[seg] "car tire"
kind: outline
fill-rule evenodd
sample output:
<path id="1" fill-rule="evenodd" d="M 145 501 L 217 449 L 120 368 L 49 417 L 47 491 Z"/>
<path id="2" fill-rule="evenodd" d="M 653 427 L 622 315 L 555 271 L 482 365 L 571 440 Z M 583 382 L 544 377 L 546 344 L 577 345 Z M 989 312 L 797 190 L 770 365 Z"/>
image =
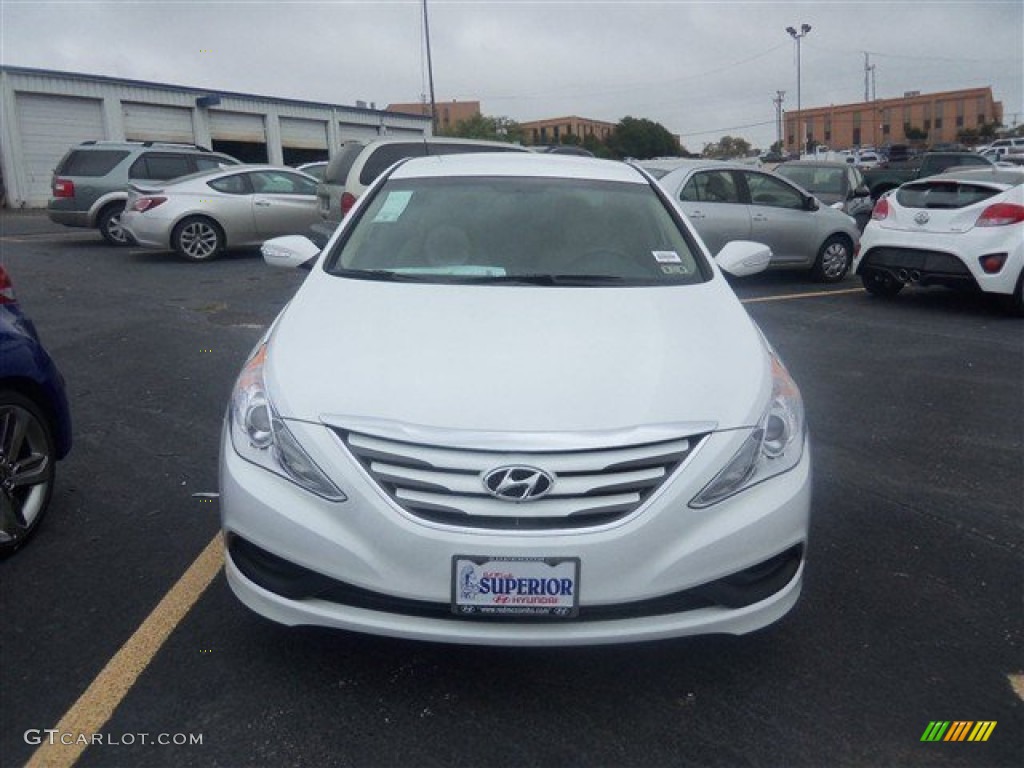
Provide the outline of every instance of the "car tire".
<path id="1" fill-rule="evenodd" d="M 52 426 L 42 409 L 33 401 L 16 391 L 2 390 L 0 394 L 0 557 L 8 555 L 22 545 L 36 531 L 46 512 L 53 489 L 55 477 L 56 452 Z"/>
<path id="2" fill-rule="evenodd" d="M 864 289 L 872 295 L 884 298 L 891 298 L 896 296 L 904 287 L 904 283 L 899 280 L 887 272 L 879 270 L 868 270 L 863 272 L 861 276 Z"/>
<path id="3" fill-rule="evenodd" d="M 173 230 L 171 240 L 172 246 L 179 256 L 189 261 L 205 261 L 215 258 L 224 247 L 225 239 L 222 228 L 211 219 L 200 216 L 194 216 L 181 221 Z"/>
<path id="4" fill-rule="evenodd" d="M 817 282 L 834 283 L 842 281 L 847 275 L 853 260 L 853 246 L 849 239 L 841 235 L 833 235 L 824 242 L 819 251 L 812 270 L 812 276 Z"/>
<path id="5" fill-rule="evenodd" d="M 127 246 L 133 244 L 133 240 L 126 230 L 121 226 L 121 215 L 124 211 L 125 206 L 124 202 L 118 202 L 106 206 L 100 213 L 97 220 L 97 226 L 102 236 L 113 246 Z"/>

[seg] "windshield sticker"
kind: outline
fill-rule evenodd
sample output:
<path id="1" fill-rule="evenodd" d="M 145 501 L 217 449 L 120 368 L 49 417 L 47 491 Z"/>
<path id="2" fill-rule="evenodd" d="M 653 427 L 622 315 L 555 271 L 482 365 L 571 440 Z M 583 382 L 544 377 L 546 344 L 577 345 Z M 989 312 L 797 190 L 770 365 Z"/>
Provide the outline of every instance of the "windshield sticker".
<path id="1" fill-rule="evenodd" d="M 410 202 L 413 192 L 409 190 L 390 191 L 386 199 L 373 220 L 374 223 L 388 223 L 397 221 L 400 217 Z"/>
<path id="2" fill-rule="evenodd" d="M 675 251 L 652 251 L 652 255 L 659 264 L 674 263 L 681 263 L 681 259 Z"/>
<path id="3" fill-rule="evenodd" d="M 679 263 L 681 264 L 663 265 L 661 267 L 662 272 L 667 275 L 690 275 L 690 270 L 686 265 Z"/>

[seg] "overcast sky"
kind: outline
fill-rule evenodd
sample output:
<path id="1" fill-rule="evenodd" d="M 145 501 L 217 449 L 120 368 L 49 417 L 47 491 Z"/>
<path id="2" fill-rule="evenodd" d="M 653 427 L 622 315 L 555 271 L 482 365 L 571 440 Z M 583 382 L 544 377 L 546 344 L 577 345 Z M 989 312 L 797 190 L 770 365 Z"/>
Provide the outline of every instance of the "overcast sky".
<path id="1" fill-rule="evenodd" d="M 783 2 L 598 0 L 428 0 L 436 99 L 480 100 L 483 113 L 519 120 L 576 115 L 615 122 L 627 115 L 659 121 L 694 151 L 728 133 L 765 148 L 775 139 L 774 96 L 785 90 L 785 108 L 797 108 L 796 45 L 784 28 L 805 23 L 813 27 L 802 43 L 802 105 L 808 107 L 855 102 L 864 98 L 864 51 L 871 55 L 878 98 L 901 96 L 908 90 L 931 92 L 989 85 L 1004 106 L 1005 123 L 1024 122 L 1024 4 L 1019 0 L 929 1 L 921 0 Z M 189 0 L 95 1 L 0 0 L 0 60 L 7 65 L 80 72 L 338 104 L 416 102 L 427 91 L 421 0 L 304 0 L 244 1 Z"/>

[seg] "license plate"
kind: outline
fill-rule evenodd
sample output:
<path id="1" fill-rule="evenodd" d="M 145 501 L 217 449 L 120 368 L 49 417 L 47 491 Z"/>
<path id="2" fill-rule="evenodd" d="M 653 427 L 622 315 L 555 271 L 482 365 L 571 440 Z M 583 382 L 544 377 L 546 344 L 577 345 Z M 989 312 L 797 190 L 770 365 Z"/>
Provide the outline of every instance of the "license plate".
<path id="1" fill-rule="evenodd" d="M 580 558 L 517 558 L 454 556 L 452 562 L 452 610 L 456 615 L 478 618 L 502 616 L 507 617 L 522 616 L 560 618 L 573 618 L 579 614 L 578 600 L 580 569 Z"/>

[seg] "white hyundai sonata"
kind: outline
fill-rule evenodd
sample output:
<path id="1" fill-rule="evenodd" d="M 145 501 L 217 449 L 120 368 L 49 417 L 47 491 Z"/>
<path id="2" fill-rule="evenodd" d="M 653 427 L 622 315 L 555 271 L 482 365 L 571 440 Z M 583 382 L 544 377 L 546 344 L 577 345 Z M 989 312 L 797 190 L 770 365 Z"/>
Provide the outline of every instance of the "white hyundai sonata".
<path id="1" fill-rule="evenodd" d="M 221 454 L 221 502 L 229 584 L 244 604 L 271 620 L 424 640 L 471 644 L 562 645 L 629 642 L 708 633 L 744 634 L 778 620 L 796 603 L 802 585 L 810 503 L 810 457 L 801 396 L 786 369 L 738 301 L 719 269 L 741 276 L 765 269 L 771 253 L 758 243 L 730 242 L 713 260 L 678 208 L 645 172 L 626 164 L 583 158 L 523 154 L 428 157 L 397 164 L 364 195 L 320 255 L 304 237 L 279 238 L 263 247 L 270 264 L 312 266 L 310 275 L 255 349 L 237 381 L 227 414 Z"/>

